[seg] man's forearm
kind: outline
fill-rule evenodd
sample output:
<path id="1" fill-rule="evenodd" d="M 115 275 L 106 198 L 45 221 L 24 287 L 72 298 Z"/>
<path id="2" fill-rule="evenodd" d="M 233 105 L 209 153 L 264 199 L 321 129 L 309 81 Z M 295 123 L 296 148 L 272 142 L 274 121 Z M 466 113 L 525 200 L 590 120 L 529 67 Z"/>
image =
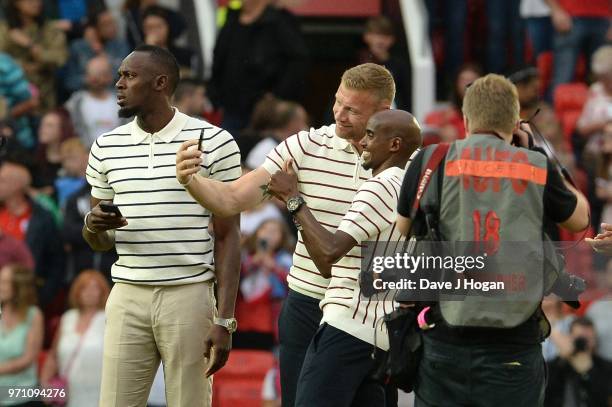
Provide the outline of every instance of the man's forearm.
<path id="1" fill-rule="evenodd" d="M 224 318 L 230 318 L 234 316 L 235 304 L 239 282 L 240 274 L 240 241 L 239 216 L 235 216 L 233 220 L 233 225 L 228 227 L 222 236 L 215 240 L 214 254 L 215 258 L 217 285 L 217 305 L 219 317 Z"/>
<path id="2" fill-rule="evenodd" d="M 297 221 L 301 224 L 302 228 L 301 234 L 307 250 L 322 276 L 328 278 L 331 276 L 331 267 L 344 253 L 338 253 L 338 246 L 336 243 L 334 234 L 326 230 L 316 219 L 308 207 L 304 204 L 295 215 Z"/>
<path id="3" fill-rule="evenodd" d="M 87 230 L 85 226 L 83 226 L 82 231 L 82 235 L 85 240 L 91 248 L 95 251 L 107 251 L 113 248 L 115 243 L 115 235 L 114 231 L 105 231 L 97 233 L 92 233 Z"/>
<path id="4" fill-rule="evenodd" d="M 193 176 L 195 177 L 184 187 L 187 191 L 198 203 L 213 213 L 213 215 L 224 216 L 230 216 L 240 212 L 235 210 L 235 204 L 232 200 L 232 190 L 230 183 L 226 183 L 197 175 Z"/>

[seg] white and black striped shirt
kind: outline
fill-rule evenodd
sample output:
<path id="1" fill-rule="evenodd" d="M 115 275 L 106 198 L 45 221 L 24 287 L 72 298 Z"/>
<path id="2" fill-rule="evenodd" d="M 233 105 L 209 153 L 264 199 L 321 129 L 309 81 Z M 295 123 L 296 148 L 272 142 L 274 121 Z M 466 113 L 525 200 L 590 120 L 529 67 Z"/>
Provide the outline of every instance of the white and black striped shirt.
<path id="1" fill-rule="evenodd" d="M 352 200 L 359 187 L 371 176 L 371 171 L 364 170 L 360 164 L 359 155 L 354 147 L 346 140 L 335 135 L 335 124 L 299 133 L 288 138 L 271 151 L 262 165 L 271 175 L 282 168 L 283 162 L 289 158 L 293 158 L 298 174 L 299 190 L 317 221 L 329 231 L 333 233 L 337 229 L 351 205 Z M 321 276 L 304 245 L 301 233 L 298 233 L 298 240 L 293 257 L 293 263 L 287 280 L 291 289 L 313 298 L 322 299 L 329 284 L 329 280 Z M 360 250 L 356 246 L 334 266 L 338 268 L 342 268 L 357 275 L 359 271 Z"/>
<path id="2" fill-rule="evenodd" d="M 92 188 L 92 196 L 99 199 L 113 200 L 129 223 L 116 231 L 115 240 L 119 259 L 112 267 L 112 277 L 115 282 L 158 285 L 172 285 L 199 282 L 214 278 L 214 241 L 208 230 L 211 213 L 194 199 L 176 179 L 175 164 L 177 150 L 184 141 L 197 138 L 204 131 L 202 147 L 204 154 L 200 174 L 205 177 L 223 181 L 235 181 L 241 174 L 239 149 L 229 133 L 202 120 L 189 117 L 175 109 L 174 117 L 162 130 L 153 134 L 146 133 L 133 121 L 99 137 L 92 146 L 87 171 L 87 179 Z"/>
<path id="3" fill-rule="evenodd" d="M 384 315 L 394 310 L 393 293 L 385 292 L 366 299 L 361 297 L 361 291 L 358 280 L 361 267 L 361 259 L 356 257 L 345 258 L 345 266 L 338 267 L 339 263 L 333 265 L 331 282 L 320 305 L 323 311 L 323 321 L 364 341 L 376 345 L 384 350 L 388 349 L 388 338 L 385 324 L 379 321 Z M 357 243 L 356 247 L 361 255 L 361 246 L 367 241 L 373 242 L 375 252 L 384 255 L 393 255 L 402 236 L 396 226 L 396 211 L 399 194 L 405 171 L 397 167 L 390 167 L 362 184 L 353 199 L 350 207 L 337 229 L 351 235 Z"/>

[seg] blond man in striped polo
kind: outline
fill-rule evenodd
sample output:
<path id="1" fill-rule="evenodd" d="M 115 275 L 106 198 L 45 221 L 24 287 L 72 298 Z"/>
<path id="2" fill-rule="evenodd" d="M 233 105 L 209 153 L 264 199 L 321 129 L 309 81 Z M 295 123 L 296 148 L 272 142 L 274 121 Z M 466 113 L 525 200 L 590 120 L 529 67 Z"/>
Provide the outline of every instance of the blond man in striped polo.
<path id="1" fill-rule="evenodd" d="M 389 346 L 386 328 L 379 319 L 394 309 L 392 294 L 388 292 L 365 298 L 358 283 L 363 253 L 360 248 L 370 240 L 378 250 L 387 247 L 390 254 L 402 237 L 395 223 L 397 203 L 407 161 L 422 143 L 420 128 L 416 120 L 410 113 L 398 109 L 375 113 L 368 122 L 366 133 L 360 143 L 363 149 L 362 166 L 372 170 L 372 178 L 362 184 L 353 199 L 349 209 L 335 232 L 330 232 L 319 223 L 308 206 L 304 203 L 295 213 L 307 249 L 322 275 L 332 278 L 321 305 L 323 313 L 322 323 L 307 351 L 298 382 L 296 407 L 320 406 L 349 407 L 384 407 L 386 398 L 384 386 L 370 377 L 374 364 L 371 354 L 374 345 L 385 351 Z M 299 179 L 289 159 L 285 165 L 285 170 L 272 176 L 269 192 L 286 203 L 300 194 L 298 188 Z M 364 264 L 370 264 L 370 258 L 363 259 Z"/>
<path id="2" fill-rule="evenodd" d="M 262 166 L 231 183 L 223 183 L 202 177 L 196 174 L 202 158 L 199 151 L 188 148 L 197 144 L 197 139 L 184 143 L 177 154 L 177 178 L 198 201 L 215 215 L 229 216 L 253 207 L 269 197 L 267 188 L 271 175 L 281 169 L 284 161 L 292 157 L 300 180 L 299 191 L 317 220 L 330 231 L 338 228 L 357 190 L 371 175 L 371 171 L 362 168 L 358 159 L 363 148 L 358 144 L 364 134 L 368 119 L 376 112 L 390 109 L 395 93 L 395 85 L 391 74 L 384 66 L 368 63 L 345 70 L 335 97 L 334 111 L 335 124 L 298 133 L 290 137 L 271 151 Z M 279 319 L 281 383 L 283 406 L 294 406 L 297 383 L 308 345 L 319 325 L 322 315 L 319 305 L 329 284 L 329 279 L 322 276 L 305 248 L 302 236 L 298 233 L 298 240 L 288 281 L 290 290 Z M 296 210 L 294 201 L 287 209 Z"/>

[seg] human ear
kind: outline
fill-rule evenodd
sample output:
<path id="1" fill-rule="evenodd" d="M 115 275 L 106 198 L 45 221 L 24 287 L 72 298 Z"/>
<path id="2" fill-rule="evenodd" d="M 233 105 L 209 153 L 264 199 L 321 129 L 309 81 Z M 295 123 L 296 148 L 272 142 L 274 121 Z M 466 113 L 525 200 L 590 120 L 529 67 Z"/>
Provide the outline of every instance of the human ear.
<path id="1" fill-rule="evenodd" d="M 166 75 L 158 75 L 154 80 L 154 89 L 157 91 L 161 91 L 165 90 L 168 86 L 168 76 Z"/>
<path id="2" fill-rule="evenodd" d="M 396 152 L 400 150 L 402 143 L 402 142 L 401 138 L 397 137 L 393 137 L 391 140 L 391 144 L 389 150 L 391 152 Z"/>

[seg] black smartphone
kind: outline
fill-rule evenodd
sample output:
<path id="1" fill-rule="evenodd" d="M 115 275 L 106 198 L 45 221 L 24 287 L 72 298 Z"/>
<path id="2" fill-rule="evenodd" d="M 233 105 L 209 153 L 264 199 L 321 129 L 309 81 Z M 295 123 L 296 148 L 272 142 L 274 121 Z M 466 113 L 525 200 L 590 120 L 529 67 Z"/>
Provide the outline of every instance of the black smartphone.
<path id="1" fill-rule="evenodd" d="M 198 150 L 201 151 L 202 151 L 202 145 L 204 133 L 204 128 L 202 128 L 199 137 L 198 146 Z"/>
<path id="2" fill-rule="evenodd" d="M 100 202 L 99 205 L 100 209 L 104 212 L 109 213 L 113 213 L 118 217 L 123 217 L 123 216 L 118 207 L 114 204 L 108 204 Z"/>

